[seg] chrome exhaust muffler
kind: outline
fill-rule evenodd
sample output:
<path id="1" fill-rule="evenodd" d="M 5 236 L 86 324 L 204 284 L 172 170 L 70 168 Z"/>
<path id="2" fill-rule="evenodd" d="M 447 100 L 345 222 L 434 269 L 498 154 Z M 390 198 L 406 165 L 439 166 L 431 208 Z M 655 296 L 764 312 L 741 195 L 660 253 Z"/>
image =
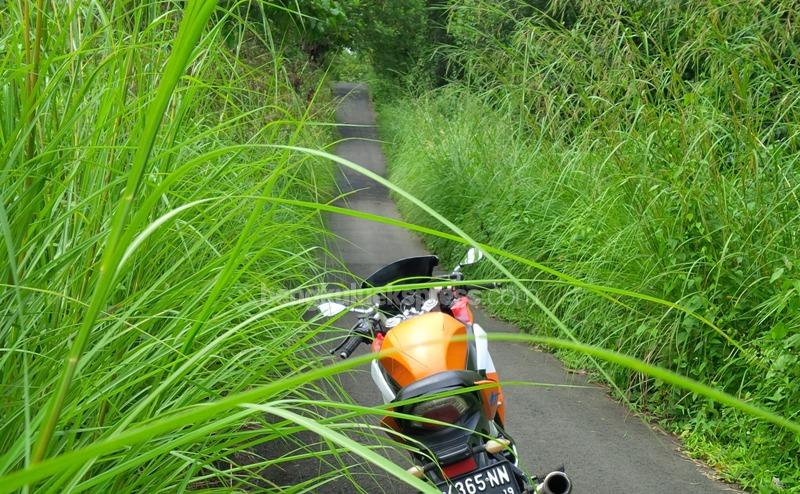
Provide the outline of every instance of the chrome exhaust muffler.
<path id="1" fill-rule="evenodd" d="M 536 487 L 536 494 L 570 494 L 572 490 L 572 484 L 568 477 L 564 472 L 558 471 L 553 471 L 545 476 L 544 480 Z"/>

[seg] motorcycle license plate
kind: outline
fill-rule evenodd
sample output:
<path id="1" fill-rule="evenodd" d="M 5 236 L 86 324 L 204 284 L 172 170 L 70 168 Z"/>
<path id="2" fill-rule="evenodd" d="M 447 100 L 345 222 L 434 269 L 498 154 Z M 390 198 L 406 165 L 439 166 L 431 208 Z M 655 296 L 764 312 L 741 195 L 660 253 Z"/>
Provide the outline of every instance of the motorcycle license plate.
<path id="1" fill-rule="evenodd" d="M 521 494 L 509 462 L 504 461 L 492 465 L 438 484 L 437 487 L 441 490 L 442 494 Z"/>

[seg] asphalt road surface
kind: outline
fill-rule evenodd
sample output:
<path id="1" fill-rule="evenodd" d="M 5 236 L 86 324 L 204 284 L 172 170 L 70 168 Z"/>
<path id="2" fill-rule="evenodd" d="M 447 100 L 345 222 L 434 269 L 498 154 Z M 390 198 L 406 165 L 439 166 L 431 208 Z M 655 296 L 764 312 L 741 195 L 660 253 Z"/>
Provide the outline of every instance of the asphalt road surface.
<path id="1" fill-rule="evenodd" d="M 549 354 L 535 350 L 524 344 L 491 341 L 490 350 L 502 380 L 559 385 L 568 384 L 574 387 L 507 385 L 504 389 L 507 403 L 507 429 L 515 439 L 524 469 L 532 473 L 541 473 L 563 464 L 572 480 L 575 494 L 660 494 L 733 492 L 732 488 L 710 479 L 708 471 L 682 455 L 675 440 L 651 428 L 611 399 L 603 388 L 588 383 L 584 377 L 566 371 L 559 361 Z M 400 258 L 428 253 L 420 239 L 412 233 L 395 227 L 339 215 L 330 215 L 326 223 L 337 237 L 328 244 L 332 254 L 343 261 L 356 280 L 365 277 L 384 265 Z M 335 95 L 341 99 L 336 116 L 343 141 L 336 147 L 336 154 L 382 175 L 386 174 L 386 165 L 367 88 L 360 84 L 340 83 L 334 86 Z M 400 214 L 385 188 L 349 170 L 339 169 L 338 184 L 343 192 L 353 192 L 339 203 L 353 209 L 399 219 Z M 405 493 L 413 491 L 395 479 L 383 476 L 379 470 L 361 465 L 353 468 L 352 475 L 363 481 L 361 491 L 369 493 Z M 342 376 L 341 381 L 355 403 L 371 406 L 381 403 L 366 368 Z M 265 474 L 271 481 L 284 486 L 301 481 L 325 471 L 326 465 L 299 462 Z M 518 328 L 491 318 L 477 309 L 475 318 L 488 331 L 517 332 Z M 347 479 L 342 478 L 310 490 L 322 493 L 350 493 L 356 491 Z M 410 464 L 406 455 L 396 452 L 390 456 L 405 468 Z"/>

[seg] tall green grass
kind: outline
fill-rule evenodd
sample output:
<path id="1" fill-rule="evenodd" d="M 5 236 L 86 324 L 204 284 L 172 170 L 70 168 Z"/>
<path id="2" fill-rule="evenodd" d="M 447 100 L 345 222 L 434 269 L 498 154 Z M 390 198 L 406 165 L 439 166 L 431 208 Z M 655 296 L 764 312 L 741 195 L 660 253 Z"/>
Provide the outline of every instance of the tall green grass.
<path id="1" fill-rule="evenodd" d="M 292 46 L 282 46 L 287 33 L 273 33 L 263 16 L 268 6 L 229 2 L 221 9 L 213 1 L 71 2 L 0 2 L 0 233 L 2 237 L 0 347 L 0 492 L 22 486 L 40 492 L 152 492 L 246 488 L 258 484 L 261 470 L 292 459 L 244 454 L 278 439 L 289 439 L 298 426 L 286 414 L 305 405 L 283 399 L 304 399 L 320 390 L 309 378 L 290 380 L 317 363 L 305 350 L 318 327 L 304 318 L 305 305 L 287 303 L 287 293 L 316 285 L 322 277 L 318 241 L 323 232 L 317 211 L 292 208 L 271 199 L 328 200 L 331 189 L 330 166 L 320 159 L 267 145 L 279 144 L 323 147 L 331 141 L 329 127 L 314 123 L 330 119 L 330 108 L 322 94 L 322 70 L 309 65 Z M 278 412 L 269 420 L 262 411 L 237 406 L 257 396 Z M 317 454 L 338 467 L 321 479 L 338 474 L 342 459 L 324 450 Z M 211 405 L 234 396 L 240 401 L 222 407 Z M 242 393 L 270 385 L 261 395 Z"/>
<path id="2" fill-rule="evenodd" d="M 308 493 L 340 477 L 358 483 L 348 469 L 354 460 L 373 463 L 420 490 L 432 488 L 404 474 L 401 468 L 375 454 L 385 447 L 358 417 L 384 412 L 326 400 L 326 395 L 339 394 L 335 384 L 319 385 L 319 381 L 366 362 L 369 356 L 326 367 L 305 350 L 323 341 L 318 323 L 303 316 L 313 297 L 293 296 L 323 280 L 319 265 L 320 211 L 337 211 L 326 203 L 330 189 L 329 156 L 316 150 L 328 143 L 327 106 L 319 101 L 323 77 L 293 50 L 291 33 L 272 31 L 268 3 L 195 1 L 95 2 L 76 0 L 62 3 L 41 1 L 0 3 L 0 174 L 0 232 L 3 244 L 1 347 L 0 491 L 89 492 L 225 491 L 251 489 Z M 795 422 L 622 355 L 555 339 L 529 339 L 586 352 L 734 407 L 796 432 Z M 275 484 L 263 471 L 310 457 L 331 468 L 290 486 Z M 405 193 L 404 197 L 459 235 L 447 237 L 472 242 L 455 224 Z M 319 444 L 307 444 L 294 435 L 304 429 L 319 434 Z M 287 441 L 296 448 L 283 455 L 273 444 Z M 563 325 L 555 314 L 548 313 L 553 324 Z M 508 253 L 485 248 L 500 257 Z"/>
<path id="3" fill-rule="evenodd" d="M 719 333 L 680 312 L 642 302 L 614 303 L 535 269 L 514 269 L 522 277 L 537 278 L 536 293 L 570 327 L 579 341 L 617 350 L 707 383 L 790 418 L 799 416 L 800 286 L 797 273 L 800 223 L 799 130 L 800 70 L 794 24 L 799 12 L 792 2 L 695 2 L 690 5 L 592 2 L 554 3 L 545 13 L 509 2 L 459 1 L 451 6 L 449 31 L 454 43 L 439 50 L 448 51 L 454 83 L 419 98 L 402 99 L 383 106 L 381 123 L 387 138 L 393 179 L 479 240 L 542 263 L 587 282 L 638 292 L 677 302 L 721 327 Z M 726 410 L 700 396 L 676 390 L 640 372 L 604 366 L 622 396 L 683 437 L 689 448 L 719 467 L 725 477 L 770 492 L 774 475 L 790 490 L 800 486 L 797 436 Z M 558 329 L 524 298 L 513 304 L 487 298 L 490 308 L 543 334 L 560 334 Z M 431 227 L 435 222 L 408 201 L 400 203 L 409 220 Z M 460 253 L 451 242 L 430 237 L 432 249 L 454 260 Z M 563 355 L 574 366 L 588 365 L 583 357 Z"/>

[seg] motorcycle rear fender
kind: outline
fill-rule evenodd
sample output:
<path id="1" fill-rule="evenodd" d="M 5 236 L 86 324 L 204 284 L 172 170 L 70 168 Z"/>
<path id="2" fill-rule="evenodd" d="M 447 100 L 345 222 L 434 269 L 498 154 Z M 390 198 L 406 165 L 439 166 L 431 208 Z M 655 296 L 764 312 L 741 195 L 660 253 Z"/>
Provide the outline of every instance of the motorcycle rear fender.
<path id="1" fill-rule="evenodd" d="M 441 372 L 422 379 L 399 390 L 394 401 L 399 402 L 471 387 L 486 382 L 482 375 L 473 371 L 459 370 Z M 436 431 L 420 430 L 410 426 L 410 421 L 399 419 L 394 419 L 401 431 L 406 434 L 419 438 L 423 437 L 428 438 L 427 444 L 440 438 L 449 440 L 453 434 L 447 433 L 452 430 L 468 435 L 482 431 L 478 419 L 483 422 L 493 419 L 491 415 L 486 414 L 487 410 L 483 403 L 484 395 L 480 390 L 458 394 L 468 401 L 470 408 L 462 418 L 458 425 L 466 430 L 455 428 L 446 428 Z M 396 409 L 403 413 L 410 413 L 416 403 L 405 405 L 399 405 Z"/>
<path id="2" fill-rule="evenodd" d="M 484 421 L 492 421 L 498 412 L 502 391 L 500 385 L 495 381 L 486 379 L 479 373 L 472 371 L 447 371 L 430 376 L 400 390 L 395 401 L 401 401 L 419 397 L 477 385 L 490 385 L 474 393 L 467 393 L 474 407 L 465 421 L 470 423 L 460 425 L 467 429 L 460 440 L 464 443 L 463 436 L 471 435 L 474 430 L 480 431 L 478 420 L 473 420 L 473 415 L 478 416 Z M 418 436 L 420 432 L 408 427 L 405 421 L 393 421 L 404 433 L 414 436 Z M 442 434 L 448 430 L 459 430 L 453 428 L 433 433 L 427 432 L 423 434 L 433 440 L 438 439 L 436 434 L 441 434 L 443 439 L 449 442 L 454 434 Z M 409 405 L 407 411 L 405 407 L 401 407 L 401 411 L 408 412 L 413 405 Z M 428 446 L 435 450 L 434 445 L 426 442 Z M 505 418 L 501 416 L 501 422 Z"/>
<path id="3" fill-rule="evenodd" d="M 470 404 L 470 408 L 455 427 L 448 427 L 434 431 L 418 429 L 410 425 L 410 421 L 395 419 L 394 423 L 402 433 L 425 445 L 441 465 L 447 465 L 474 455 L 472 451 L 486 440 L 479 434 L 489 434 L 489 418 L 485 415 L 486 410 L 483 404 L 483 395 L 479 392 L 460 393 Z M 460 370 L 437 373 L 403 388 L 397 394 L 396 401 L 403 401 L 474 386 L 484 380 L 482 375 L 476 372 Z M 415 404 L 398 406 L 398 411 L 409 414 Z"/>

